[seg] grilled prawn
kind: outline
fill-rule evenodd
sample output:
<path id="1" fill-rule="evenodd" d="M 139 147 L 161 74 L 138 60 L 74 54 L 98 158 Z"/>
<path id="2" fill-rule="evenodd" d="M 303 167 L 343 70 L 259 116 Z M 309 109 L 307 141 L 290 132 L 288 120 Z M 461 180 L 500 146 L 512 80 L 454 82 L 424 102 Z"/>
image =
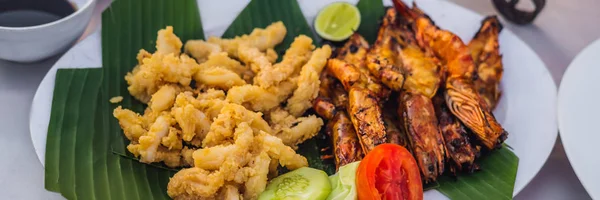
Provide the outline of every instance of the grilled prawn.
<path id="1" fill-rule="evenodd" d="M 363 152 L 367 153 L 378 145 L 386 142 L 386 129 L 383 122 L 382 112 L 377 97 L 369 90 L 358 87 L 351 87 L 349 93 L 348 109 L 347 109 L 362 146 Z"/>
<path id="2" fill-rule="evenodd" d="M 387 141 L 388 143 L 392 143 L 400 145 L 406 148 L 410 151 L 412 152 L 412 146 L 410 145 L 408 137 L 405 132 L 399 129 L 396 125 L 398 119 L 394 119 L 390 114 L 384 114 L 384 124 L 386 128 L 387 134 Z"/>
<path id="3" fill-rule="evenodd" d="M 404 92 L 400 94 L 398 112 L 400 124 L 401 128 L 405 131 L 412 147 L 413 153 L 419 166 L 425 182 L 435 181 L 437 177 L 443 173 L 444 169 L 445 153 L 445 149 L 442 138 L 439 131 L 438 122 L 430 98 L 420 94 L 413 94 Z"/>
<path id="4" fill-rule="evenodd" d="M 320 85 L 319 92 L 317 98 L 313 102 L 313 108 L 318 115 L 328 120 L 330 120 L 334 117 L 337 112 L 337 109 L 333 102 L 331 98 L 331 93 L 330 89 L 337 81 L 326 72 L 328 71 L 323 71 L 320 76 Z"/>
<path id="5" fill-rule="evenodd" d="M 329 75 L 327 71 L 323 71 L 320 78 L 321 82 L 319 94 L 318 98 L 313 102 L 313 107 L 319 116 L 329 119 L 325 130 L 332 140 L 333 146 L 333 152 L 336 165 L 336 169 L 342 166 L 352 162 L 361 160 L 364 155 L 362 151 L 358 137 L 355 131 L 354 127 L 345 110 L 348 99 L 346 92 L 338 81 Z"/>
<path id="6" fill-rule="evenodd" d="M 378 36 L 376 42 L 369 50 L 366 57 L 367 66 L 371 73 L 373 75 L 377 78 L 381 79 L 382 82 L 392 90 L 398 91 L 402 88 L 405 79 L 404 74 L 400 69 L 400 65 L 402 65 L 402 61 L 399 55 L 401 50 L 397 41 L 392 36 L 396 27 L 394 23 L 395 21 L 395 15 L 391 15 L 389 9 L 388 9 L 378 32 Z"/>
<path id="7" fill-rule="evenodd" d="M 330 73 L 334 76 L 343 84 L 344 88 L 348 89 L 358 82 L 361 76 L 361 74 L 355 66 L 340 59 L 336 59 L 334 58 L 328 60 L 327 67 L 328 72 Z"/>
<path id="8" fill-rule="evenodd" d="M 440 130 L 444 139 L 446 150 L 446 156 L 450 162 L 450 170 L 454 173 L 463 169 L 463 167 L 470 170 L 473 166 L 476 155 L 475 151 L 469 141 L 468 135 L 463 125 L 451 114 L 446 105 L 442 90 L 432 99 L 439 124 Z"/>
<path id="9" fill-rule="evenodd" d="M 476 134 L 478 138 L 487 149 L 499 148 L 507 136 L 507 132 L 502 128 L 479 95 L 476 91 L 472 80 L 473 76 L 474 64 L 468 48 L 459 37 L 448 31 L 439 29 L 423 12 L 413 5 L 413 9 L 409 9 L 401 0 L 393 0 L 395 6 L 399 13 L 412 21 L 415 37 L 420 45 L 424 48 L 430 49 L 446 66 L 445 97 L 449 110 L 470 129 Z"/>
<path id="10" fill-rule="evenodd" d="M 355 80 L 350 84 L 346 84 L 344 79 L 340 79 L 346 90 L 350 90 L 350 87 L 354 85 L 370 90 L 378 99 L 378 101 L 383 101 L 389 96 L 390 90 L 386 87 L 376 78 L 370 73 L 365 61 L 369 46 L 365 39 L 360 35 L 355 33 L 355 34 L 351 36 L 344 46 L 337 50 L 336 59 L 344 62 L 335 63 L 329 62 L 327 67 L 338 80 L 342 73 L 352 78 L 345 80 Z M 353 70 L 344 65 L 354 66 Z M 331 67 L 338 69 L 339 70 L 330 70 Z M 339 64 L 336 66 L 330 66 L 333 64 Z"/>
<path id="11" fill-rule="evenodd" d="M 499 87 L 500 79 L 502 78 L 503 72 L 502 57 L 499 51 L 498 36 L 502 28 L 502 26 L 496 16 L 488 16 L 483 20 L 480 28 L 468 45 L 472 57 L 475 64 L 474 85 L 481 98 L 483 98 L 491 110 L 495 108 L 501 94 Z"/>
<path id="12" fill-rule="evenodd" d="M 336 114 L 330 122 L 331 124 L 331 137 L 333 142 L 335 162 L 336 162 L 336 169 L 347 164 L 357 161 L 361 160 L 364 156 L 362 152 L 358 137 L 356 133 L 353 125 L 347 113 L 344 111 Z"/>
<path id="13" fill-rule="evenodd" d="M 341 90 L 337 87 L 332 88 L 332 95 L 339 99 L 345 99 L 345 94 L 348 94 L 346 109 L 348 113 L 359 139 L 363 152 L 367 153 L 378 144 L 385 143 L 386 139 L 386 130 L 383 121 L 380 104 L 389 96 L 390 90 L 379 82 L 376 78 L 372 76 L 367 68 L 365 61 L 369 46 L 362 36 L 354 34 L 343 47 L 337 50 L 335 59 L 330 59 L 327 66 L 327 71 L 339 80 L 345 90 Z M 349 91 L 347 93 L 341 91 Z"/>
<path id="14" fill-rule="evenodd" d="M 413 34 L 405 21 L 399 21 L 395 8 L 388 8 L 381 24 L 376 42 L 367 55 L 368 65 L 371 73 L 381 78 L 387 86 L 397 91 L 403 89 L 400 96 L 399 106 L 400 126 L 407 139 L 415 158 L 421 167 L 421 171 L 426 181 L 434 181 L 444 170 L 445 155 L 443 139 L 438 127 L 438 123 L 433 110 L 433 106 L 430 98 L 436 93 L 440 80 L 439 67 L 418 45 Z M 398 133 L 393 131 L 393 127 L 388 126 L 388 136 L 397 141 Z M 421 107 L 425 109 L 417 109 Z"/>
<path id="15" fill-rule="evenodd" d="M 393 8 L 388 8 L 384 17 L 378 33 L 378 37 L 375 43 L 367 55 L 367 65 L 372 74 L 381 79 L 384 84 L 393 90 L 398 91 L 403 88 L 409 92 L 414 93 L 419 93 L 431 98 L 436 93 L 440 80 L 440 68 L 431 56 L 426 55 L 421 49 L 417 43 L 412 32 L 408 26 L 407 22 L 398 19 L 396 10 Z"/>

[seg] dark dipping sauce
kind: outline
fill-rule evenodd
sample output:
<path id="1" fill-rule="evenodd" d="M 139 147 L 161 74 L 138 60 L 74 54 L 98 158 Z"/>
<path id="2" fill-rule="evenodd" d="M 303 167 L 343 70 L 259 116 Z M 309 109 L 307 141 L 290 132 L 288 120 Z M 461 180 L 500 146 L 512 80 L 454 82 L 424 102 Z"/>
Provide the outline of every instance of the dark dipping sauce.
<path id="1" fill-rule="evenodd" d="M 75 5 L 65 0 L 0 0 L 0 27 L 24 27 L 35 26 L 44 24 L 59 20 L 77 11 Z"/>

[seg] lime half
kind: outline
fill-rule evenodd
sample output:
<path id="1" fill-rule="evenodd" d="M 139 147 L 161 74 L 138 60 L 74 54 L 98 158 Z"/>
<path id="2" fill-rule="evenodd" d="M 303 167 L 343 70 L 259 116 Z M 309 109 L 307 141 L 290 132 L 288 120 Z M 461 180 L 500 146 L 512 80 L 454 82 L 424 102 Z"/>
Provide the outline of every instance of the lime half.
<path id="1" fill-rule="evenodd" d="M 340 41 L 344 40 L 348 38 L 352 35 L 354 31 L 358 29 L 361 19 L 360 12 L 357 7 L 351 4 L 343 2 L 336 2 L 328 5 L 319 12 L 315 20 L 315 30 L 322 38 L 333 41 Z"/>

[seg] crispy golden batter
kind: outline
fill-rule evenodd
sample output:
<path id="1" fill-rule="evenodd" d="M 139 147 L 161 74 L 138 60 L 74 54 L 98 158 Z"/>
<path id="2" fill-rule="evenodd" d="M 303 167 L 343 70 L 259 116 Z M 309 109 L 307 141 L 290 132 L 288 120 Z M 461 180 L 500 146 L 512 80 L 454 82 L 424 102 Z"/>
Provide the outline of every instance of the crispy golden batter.
<path id="1" fill-rule="evenodd" d="M 288 79 L 281 82 L 277 85 L 265 89 L 259 86 L 255 85 L 245 85 L 232 87 L 228 92 L 227 99 L 229 102 L 240 104 L 245 106 L 252 110 L 264 112 L 268 111 L 278 106 L 283 102 L 285 102 L 297 87 L 297 77 L 288 78 Z"/>
<path id="2" fill-rule="evenodd" d="M 244 198 L 254 199 L 264 190 L 267 183 L 267 177 L 271 160 L 278 160 L 280 165 L 286 166 L 290 169 L 300 168 L 308 165 L 306 158 L 295 153 L 293 149 L 287 146 L 278 138 L 253 127 L 253 119 L 247 118 L 237 120 L 230 118 L 229 124 L 235 127 L 230 135 L 227 135 L 234 143 L 225 143 L 197 150 L 193 153 L 194 163 L 195 163 L 193 168 L 181 170 L 170 181 L 168 187 L 168 194 L 175 199 L 191 197 L 193 196 L 203 198 L 224 198 L 224 196 L 219 197 L 214 195 L 231 195 L 235 196 L 235 190 L 226 193 L 220 192 L 216 192 L 222 189 L 227 189 L 226 182 L 233 182 L 244 185 Z M 231 108 L 246 114 L 251 111 L 242 111 L 243 107 L 230 104 Z M 223 112 L 229 113 L 227 106 Z M 203 178 L 216 180 L 203 180 Z M 237 117 L 245 117 L 241 115 Z"/>
<path id="3" fill-rule="evenodd" d="M 276 95 L 258 86 L 254 85 L 243 85 L 241 86 L 237 86 L 230 89 L 227 95 L 227 100 L 233 103 L 244 105 L 253 110 L 260 111 L 266 111 L 279 106 L 279 102 Z"/>
<path id="4" fill-rule="evenodd" d="M 224 39 L 216 37 L 210 37 L 208 40 L 209 43 L 217 44 L 226 52 L 233 57 L 238 57 L 238 48 L 243 45 L 248 45 L 246 46 L 256 48 L 260 51 L 265 51 L 268 49 L 273 48 L 278 44 L 282 42 L 285 37 L 287 30 L 283 23 L 280 21 L 272 24 L 263 29 L 259 28 L 255 28 L 249 35 L 238 36 L 232 39 Z"/>
<path id="5" fill-rule="evenodd" d="M 196 108 L 192 104 L 188 104 L 182 107 L 177 106 L 172 109 L 172 113 L 175 119 L 182 131 L 181 136 L 183 140 L 187 142 L 191 142 L 195 138 L 204 139 L 209 130 L 211 124 L 211 120 L 203 112 Z"/>
<path id="6" fill-rule="evenodd" d="M 269 111 L 288 99 L 291 94 L 297 89 L 300 84 L 304 87 L 298 92 L 298 96 L 294 98 L 292 103 L 287 105 L 292 106 L 291 111 L 298 116 L 303 109 L 304 105 L 295 105 L 304 101 L 302 95 L 306 90 L 306 86 L 313 84 L 309 80 L 310 72 L 300 77 L 301 68 L 308 72 L 311 68 L 319 70 L 319 62 L 323 62 L 327 57 L 327 50 L 319 50 L 317 56 L 315 56 L 313 63 L 303 66 L 311 57 L 313 47 L 311 39 L 303 35 L 299 35 L 291 45 L 290 49 L 287 50 L 281 62 L 273 65 L 270 62 L 268 57 L 256 48 L 240 47 L 240 59 L 252 68 L 257 74 L 254 78 L 253 85 L 244 85 L 231 88 L 227 98 L 230 102 L 241 104 L 253 110 L 264 112 Z M 302 83 L 297 82 L 302 78 Z"/>
<path id="7" fill-rule="evenodd" d="M 172 107 L 175 101 L 176 96 L 179 92 L 178 88 L 174 86 L 170 85 L 164 85 L 155 93 L 152 96 L 149 103 L 148 104 L 149 108 L 154 112 L 159 112 L 167 110 Z"/>
<path id="8" fill-rule="evenodd" d="M 184 107 L 190 104 L 194 106 L 197 109 L 206 114 L 208 118 L 212 120 L 217 117 L 224 105 L 228 103 L 225 99 L 225 93 L 221 90 L 210 89 L 205 92 L 200 94 L 195 98 L 194 97 L 192 92 L 184 92 L 177 95 L 175 102 L 175 107 Z"/>
<path id="9" fill-rule="evenodd" d="M 184 52 L 190 55 L 194 58 L 195 58 L 198 63 L 202 63 L 209 59 L 209 56 L 221 53 L 222 51 L 221 47 L 219 45 L 211 43 L 201 40 L 188 40 L 185 44 L 184 48 Z"/>
<path id="10" fill-rule="evenodd" d="M 173 32 L 173 27 L 171 26 L 167 26 L 166 28 L 158 31 L 158 34 L 156 44 L 156 52 L 160 54 L 166 55 L 167 54 L 173 54 L 177 57 L 180 53 L 182 45 L 183 45 L 181 41 Z"/>
<path id="11" fill-rule="evenodd" d="M 225 181 L 220 171 L 211 172 L 201 168 L 194 167 L 181 170 L 174 175 L 169 182 L 167 191 L 168 195 L 174 199 L 210 198 L 214 196 L 217 192 L 223 185 Z"/>
<path id="12" fill-rule="evenodd" d="M 142 117 L 138 114 L 128 109 L 124 109 L 119 105 L 113 112 L 113 116 L 119 120 L 119 123 L 122 128 L 125 135 L 129 140 L 136 140 L 147 131 L 143 126 L 143 121 Z"/>
<path id="13" fill-rule="evenodd" d="M 116 96 L 114 97 L 113 97 L 110 99 L 109 100 L 110 103 L 120 103 L 123 99 L 123 97 L 121 96 Z"/>
<path id="14" fill-rule="evenodd" d="M 171 180 L 168 186 L 168 194 L 175 199 L 256 199 L 265 188 L 269 177 L 277 174 L 278 165 L 293 169 L 308 166 L 308 160 L 294 151 L 298 144 L 316 135 L 324 123 L 316 116 L 301 116 L 311 104 L 317 94 L 319 86 L 319 75 L 331 53 L 329 45 L 313 51 L 312 40 L 306 36 L 300 35 L 287 51 L 280 63 L 275 63 L 278 56 L 273 48 L 285 38 L 286 29 L 280 21 L 264 29 L 256 29 L 249 35 L 228 39 L 211 38 L 207 41 L 198 40 L 187 42 L 184 49 L 186 53 L 192 55 L 195 59 L 180 53 L 182 45 L 170 26 L 160 31 L 157 40 L 157 51 L 152 54 L 141 49 L 137 56 L 138 64 L 125 78 L 129 85 L 129 93 L 148 105 L 143 115 L 118 107 L 113 112 L 130 143 L 126 148 L 144 163 L 162 162 L 170 167 L 193 167 L 180 170 Z M 193 79 L 196 83 L 195 87 L 190 86 Z M 288 101 L 287 107 L 281 105 Z M 267 115 L 264 120 L 262 111 Z"/>
<path id="15" fill-rule="evenodd" d="M 182 44 L 178 37 L 174 35 L 172 27 L 168 27 L 159 31 L 156 43 L 157 50 L 153 55 L 143 50 L 140 51 L 137 57 L 139 63 L 133 70 L 124 77 L 129 86 L 128 89 L 131 95 L 142 102 L 147 103 L 150 99 L 151 95 L 158 91 L 161 86 L 167 84 L 177 84 L 183 88 L 189 88 L 192 76 L 198 69 L 198 65 L 195 60 L 185 55 L 179 55 Z"/>
<path id="16" fill-rule="evenodd" d="M 166 137 L 169 132 L 169 128 L 174 122 L 171 116 L 166 114 L 159 116 L 149 129 L 144 135 L 140 136 L 138 140 L 139 144 L 129 144 L 127 148 L 129 150 L 135 155 L 140 157 L 140 162 L 149 163 L 165 161 L 165 164 L 172 166 L 179 166 L 179 159 L 178 155 L 174 163 L 173 161 L 165 160 L 169 157 L 163 157 L 159 156 L 159 148 L 162 142 L 162 138 Z M 178 152 L 175 154 L 179 154 Z"/>
<path id="17" fill-rule="evenodd" d="M 274 49 L 270 48 L 266 50 L 265 53 L 266 56 L 269 61 L 269 62 L 274 63 L 276 62 L 278 58 L 278 54 L 277 53 Z"/>
<path id="18" fill-rule="evenodd" d="M 196 150 L 193 154 L 194 162 L 194 166 L 197 167 L 209 170 L 217 170 L 224 163 L 225 159 L 234 156 L 245 156 L 245 154 L 249 152 L 250 145 L 252 144 L 254 136 L 253 135 L 253 131 L 247 121 L 239 123 L 230 137 L 235 136 L 234 141 L 234 145 L 219 145 L 213 146 L 209 148 L 200 149 Z"/>
<path id="19" fill-rule="evenodd" d="M 188 167 L 193 167 L 194 165 L 193 157 L 193 153 L 196 149 L 191 148 L 184 146 L 181 151 L 182 161 L 183 162 L 183 166 Z"/>
<path id="20" fill-rule="evenodd" d="M 272 64 L 267 56 L 257 48 L 256 47 L 252 47 L 245 45 L 241 45 L 243 46 L 240 46 L 238 51 L 239 59 L 243 62 L 250 66 L 251 70 L 255 73 L 258 73 L 262 71 L 270 71 L 274 70 Z"/>
<path id="21" fill-rule="evenodd" d="M 261 131 L 257 138 L 256 138 L 260 144 L 272 159 L 277 159 L 282 167 L 284 166 L 291 170 L 299 168 L 308 166 L 308 162 L 306 158 L 300 155 L 295 153 L 295 151 L 290 147 L 283 144 L 282 140 L 277 137 L 271 135 Z"/>
<path id="22" fill-rule="evenodd" d="M 145 110 L 143 116 L 142 114 L 143 127 L 147 130 L 156 120 L 159 116 L 163 114 L 163 112 L 157 112 L 153 110 L 149 107 L 148 106 Z"/>
<path id="23" fill-rule="evenodd" d="M 219 141 L 230 141 L 208 146 L 205 148 L 197 150 L 193 153 L 194 169 L 185 169 L 177 173 L 169 183 L 168 192 L 171 197 L 176 198 L 195 196 L 205 198 L 217 198 L 217 191 L 223 188 L 226 182 L 233 182 L 244 185 L 244 198 L 255 198 L 265 189 L 270 164 L 272 159 L 278 160 L 281 165 L 293 169 L 308 165 L 305 158 L 295 153 L 293 149 L 283 143 L 281 139 L 264 132 L 264 130 L 270 131 L 265 121 L 256 123 L 256 120 L 262 120 L 259 113 L 254 113 L 237 104 L 229 104 L 223 108 L 222 112 L 212 125 L 209 135 L 213 134 L 222 137 Z M 199 178 L 213 178 L 217 181 L 197 180 Z"/>
<path id="24" fill-rule="evenodd" d="M 278 108 L 274 110 L 269 113 L 269 122 L 273 130 L 273 135 L 281 139 L 283 143 L 295 149 L 297 148 L 297 145 L 315 136 L 319 131 L 323 124 L 323 120 L 313 115 L 305 117 L 301 117 L 297 118 L 286 111 Z"/>
<path id="25" fill-rule="evenodd" d="M 226 184 L 223 188 L 222 187 L 218 196 L 226 200 L 239 200 L 244 198 L 241 196 L 238 188 L 237 185 L 234 185 Z"/>
<path id="26" fill-rule="evenodd" d="M 225 142 L 226 144 L 233 136 L 233 131 L 238 123 L 244 122 L 248 123 L 252 128 L 256 130 L 260 130 L 271 133 L 272 132 L 271 128 L 268 124 L 262 117 L 262 113 L 258 113 L 247 110 L 246 108 L 238 104 L 231 103 L 226 105 L 221 109 L 221 113 L 215 118 L 210 126 L 210 130 L 203 141 L 203 147 L 210 147 L 218 145 Z"/>
<path id="27" fill-rule="evenodd" d="M 248 179 L 244 184 L 245 188 L 244 193 L 244 198 L 249 199 L 255 199 L 264 191 L 267 184 L 267 176 L 269 172 L 269 167 L 271 159 L 266 152 L 261 152 L 257 157 L 248 164 L 249 168 L 254 172 L 254 175 L 248 178 Z"/>
<path id="28" fill-rule="evenodd" d="M 298 73 L 302 67 L 309 59 L 311 56 L 310 52 L 315 48 L 312 44 L 312 39 L 304 35 L 299 35 L 290 46 L 290 47 L 285 53 L 281 62 L 271 66 L 270 63 L 260 67 L 260 71 L 258 73 L 254 78 L 254 83 L 264 88 L 270 87 L 286 79 L 295 73 Z"/>
<path id="29" fill-rule="evenodd" d="M 189 88 L 192 78 L 193 73 L 197 71 L 199 67 L 195 60 L 185 55 L 177 56 L 171 53 L 164 55 L 156 52 L 149 57 L 143 59 L 141 64 L 135 67 L 132 72 L 128 73 L 125 78 L 129 86 L 128 89 L 131 95 L 143 102 L 147 103 L 150 99 L 151 95 L 158 91 L 161 86 L 167 84 L 177 84 L 183 88 Z"/>
<path id="30" fill-rule="evenodd" d="M 247 84 L 240 76 L 233 71 L 222 67 L 213 67 L 211 68 L 203 69 L 199 70 L 193 78 L 198 82 L 195 83 L 213 88 L 217 88 L 227 90 L 234 86 L 239 86 Z"/>
<path id="31" fill-rule="evenodd" d="M 235 73 L 245 81 L 251 81 L 254 74 L 250 68 L 243 65 L 239 62 L 227 56 L 227 54 L 223 52 L 219 53 L 211 54 L 206 61 L 200 64 L 198 72 L 193 78 L 197 81 L 202 81 L 197 79 L 200 71 L 215 68 L 223 68 L 231 71 Z M 197 83 L 197 87 L 202 85 Z M 231 77 L 237 79 L 237 77 Z"/>
<path id="32" fill-rule="evenodd" d="M 317 49 L 313 52 L 311 57 L 309 61 L 303 66 L 297 83 L 298 87 L 294 92 L 292 97 L 288 99 L 286 108 L 292 115 L 297 116 L 301 116 L 307 109 L 311 107 L 311 102 L 317 97 L 318 93 L 318 89 L 320 85 L 319 76 L 323 69 L 327 60 L 331 54 L 331 48 L 327 45 L 325 45 L 321 48 Z"/>
<path id="33" fill-rule="evenodd" d="M 297 87 L 298 76 L 295 77 L 291 77 L 279 83 L 278 85 L 267 88 L 266 89 L 268 92 L 277 96 L 277 101 L 280 103 L 285 102 L 292 94 Z"/>
<path id="34" fill-rule="evenodd" d="M 169 127 L 169 131 L 168 135 L 162 138 L 161 141 L 161 145 L 165 146 L 169 150 L 181 150 L 183 147 L 182 139 L 181 136 L 182 134 L 180 130 L 176 128 L 172 127 Z"/>

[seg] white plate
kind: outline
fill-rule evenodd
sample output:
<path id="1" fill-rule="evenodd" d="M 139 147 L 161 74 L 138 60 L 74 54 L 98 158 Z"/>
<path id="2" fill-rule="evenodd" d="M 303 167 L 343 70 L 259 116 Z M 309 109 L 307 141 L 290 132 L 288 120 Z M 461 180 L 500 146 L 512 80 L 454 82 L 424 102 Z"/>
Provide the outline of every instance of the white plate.
<path id="1" fill-rule="evenodd" d="M 505 29 L 500 35 L 500 44 L 505 70 L 502 82 L 503 94 L 498 107 L 495 112 L 500 122 L 509 133 L 508 143 L 520 159 L 515 186 L 514 195 L 518 194 L 537 173 L 544 164 L 554 145 L 557 134 L 556 111 L 556 86 L 544 64 L 532 49 L 509 30 Z M 100 34 L 96 33 L 76 46 L 63 56 L 46 76 L 39 87 L 33 101 L 30 126 L 32 140 L 40 161 L 44 164 L 45 145 L 47 129 L 49 121 L 56 68 L 73 67 L 92 67 L 101 65 L 100 40 Z M 429 14 L 440 27 L 451 30 L 458 35 L 465 41 L 469 41 L 479 27 L 483 16 L 449 2 L 430 0 L 417 1 L 419 6 Z M 221 35 L 246 4 L 248 0 L 236 0 L 223 5 L 215 1 L 199 1 L 204 29 L 207 35 Z M 308 21 L 312 22 L 319 9 L 335 0 L 301 0 L 300 6 Z M 446 199 L 438 191 L 429 191 L 425 193 L 426 199 Z M 386 5 L 391 5 L 391 1 L 385 1 Z M 356 4 L 356 0 L 350 2 Z"/>
<path id="2" fill-rule="evenodd" d="M 558 123 L 562 141 L 565 150 L 568 158 L 577 176 L 584 187 L 593 199 L 600 198 L 600 168 L 600 158 L 596 153 L 598 152 L 597 147 L 600 136 L 597 125 L 600 111 L 600 107 L 596 103 L 600 102 L 600 85 L 597 80 L 600 74 L 600 40 L 597 40 L 584 49 L 575 58 L 569 66 L 564 75 L 560 86 L 558 98 Z"/>

